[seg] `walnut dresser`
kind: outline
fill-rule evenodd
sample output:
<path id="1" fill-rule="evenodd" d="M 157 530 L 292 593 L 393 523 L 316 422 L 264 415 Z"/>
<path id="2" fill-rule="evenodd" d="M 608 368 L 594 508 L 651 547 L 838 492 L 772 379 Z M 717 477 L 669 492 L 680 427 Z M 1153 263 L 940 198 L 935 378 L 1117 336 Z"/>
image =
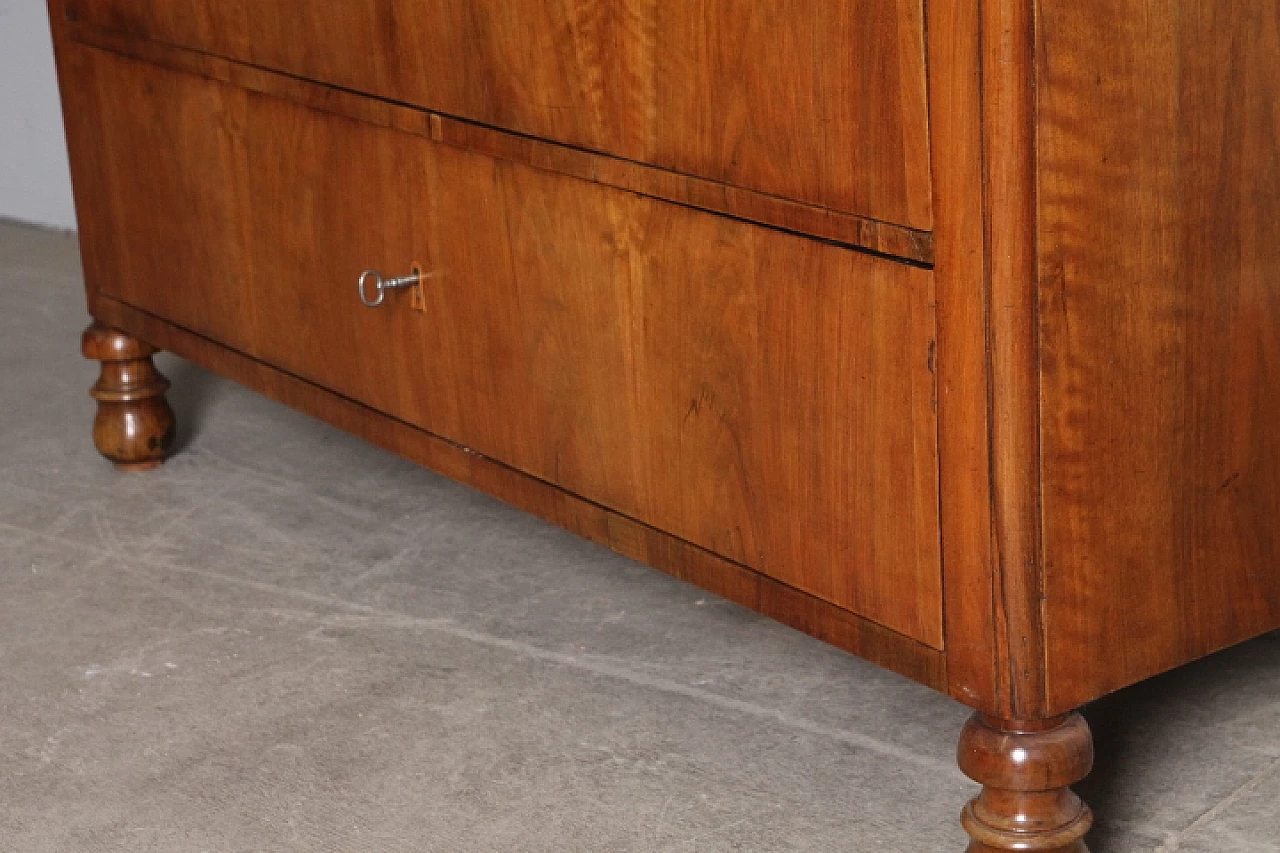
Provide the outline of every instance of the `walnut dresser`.
<path id="1" fill-rule="evenodd" d="M 960 765 L 984 790 L 962 813 L 974 850 L 1082 853 L 1092 814 L 1069 789 L 1091 769 L 1092 737 L 1076 709 L 1100 696 L 1280 626 L 1280 3 L 1192 0 L 51 0 L 91 315 L 83 350 L 102 364 L 95 438 L 103 454 L 128 470 L 161 463 L 174 425 L 151 354 L 162 347 L 531 512 L 953 696 L 978 712 L 960 738 Z"/>

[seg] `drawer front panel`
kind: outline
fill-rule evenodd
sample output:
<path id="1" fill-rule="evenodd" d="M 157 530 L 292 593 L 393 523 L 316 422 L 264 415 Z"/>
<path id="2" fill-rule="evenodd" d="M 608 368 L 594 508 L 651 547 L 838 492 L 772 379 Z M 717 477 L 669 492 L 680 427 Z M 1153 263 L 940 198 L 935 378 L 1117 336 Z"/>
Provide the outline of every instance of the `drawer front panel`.
<path id="1" fill-rule="evenodd" d="M 932 272 L 433 143 L 426 138 L 309 110 L 301 105 L 81 48 L 67 60 L 76 80 L 69 105 L 100 142 L 77 176 L 90 284 L 122 300 L 823 598 L 923 642 L 942 647 L 932 358 Z M 360 306 L 355 281 L 366 267 L 400 275 L 416 262 L 437 271 L 417 308 L 409 293 L 393 293 L 378 311 Z"/>
<path id="2" fill-rule="evenodd" d="M 653 0 L 422 0 L 410 3 L 328 0 L 322 3 L 297 0 L 68 0 L 68 15 L 86 23 L 212 53 L 503 128 L 886 222 L 928 231 L 932 222 L 922 0 L 799 0 L 784 4 L 746 0 L 664 3 Z"/>

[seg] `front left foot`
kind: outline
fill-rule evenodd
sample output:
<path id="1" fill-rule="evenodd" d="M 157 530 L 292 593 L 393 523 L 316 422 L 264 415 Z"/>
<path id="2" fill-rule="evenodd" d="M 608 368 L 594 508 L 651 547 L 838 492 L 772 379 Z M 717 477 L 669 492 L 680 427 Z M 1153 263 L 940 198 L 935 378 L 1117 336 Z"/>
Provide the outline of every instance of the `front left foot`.
<path id="1" fill-rule="evenodd" d="M 101 375 L 90 393 L 99 402 L 92 433 L 98 450 L 121 471 L 141 471 L 153 469 L 163 464 L 174 443 L 175 417 L 164 395 L 171 383 L 156 368 L 152 359 L 156 349 L 143 341 L 99 323 L 93 323 L 82 336 L 82 349 L 85 357 L 102 362 Z"/>

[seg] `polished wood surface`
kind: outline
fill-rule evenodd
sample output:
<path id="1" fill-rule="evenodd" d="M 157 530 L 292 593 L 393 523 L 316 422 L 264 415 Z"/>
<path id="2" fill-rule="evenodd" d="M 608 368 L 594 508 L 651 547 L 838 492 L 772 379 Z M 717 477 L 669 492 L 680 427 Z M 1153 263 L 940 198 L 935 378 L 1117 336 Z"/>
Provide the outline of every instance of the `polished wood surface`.
<path id="1" fill-rule="evenodd" d="M 1275 119 L 1280 20 L 1265 4 L 996 0 L 867 0 L 656 4 L 647 0 L 362 2 L 279 3 L 51 0 L 91 313 L 122 334 L 173 350 L 439 471 L 932 686 L 981 711 L 962 738 L 961 764 L 985 789 L 964 816 L 976 853 L 1018 850 L 1081 853 L 1090 813 L 1070 791 L 1093 756 L 1087 728 L 1071 711 L 1091 699 L 1280 625 L 1280 394 L 1280 126 Z M 417 264 L 434 275 L 375 312 L 359 307 L 354 280 L 366 267 L 401 276 Z"/>
<path id="2" fill-rule="evenodd" d="M 240 64 L 196 51 L 133 37 L 82 23 L 62 22 L 69 39 L 160 66 L 227 82 L 239 87 L 364 122 L 430 138 L 437 142 L 552 172 L 746 220 L 925 265 L 934 263 L 933 233 L 667 170 L 654 166 L 463 121 L 435 112 L 375 99 L 252 66 Z"/>
<path id="3" fill-rule="evenodd" d="M 1045 58 L 1040 70 L 1039 324 L 1043 378 L 1045 604 L 1050 708 L 1060 710 L 1280 626 L 1280 269 L 1280 124 L 1276 108 L 1280 77 L 1280 18 L 1273 3 L 1086 1 L 1048 4 L 1040 14 Z"/>
<path id="4" fill-rule="evenodd" d="M 175 434 L 175 417 L 164 395 L 171 384 L 156 368 L 152 358 L 155 348 L 123 332 L 95 322 L 85 332 L 81 340 L 84 357 L 101 362 L 101 373 L 90 394 L 98 403 L 93 428 L 93 439 L 98 450 L 121 471 L 140 471 L 151 470 L 163 464 L 173 445 Z"/>
<path id="5" fill-rule="evenodd" d="M 968 853 L 1089 853 L 1083 840 L 1093 823 L 1092 812 L 1069 787 L 1090 774 L 1094 757 L 1092 737 L 1087 723 L 1078 713 L 1059 718 L 1033 721 L 1002 720 L 975 714 L 963 731 L 958 753 L 959 765 L 965 774 L 983 786 L 982 793 L 967 806 L 963 814 L 963 825 L 973 840 Z"/>
<path id="6" fill-rule="evenodd" d="M 489 158 L 190 75 L 173 73 L 94 50 L 76 54 L 77 73 L 93 83 L 77 95 L 99 162 L 81 186 L 82 199 L 102 211 L 90 278 L 110 295 L 695 544 L 938 649 L 943 644 L 933 359 L 936 327 L 931 272 Z M 354 285 L 362 269 L 403 275 L 416 262 L 438 274 L 423 287 L 424 312 L 394 295 L 381 311 L 361 308 Z M 394 187 L 398 202 L 369 188 Z M 128 113 L 98 105 L 131 102 Z"/>
<path id="7" fill-rule="evenodd" d="M 932 225 L 922 0 L 790 0 L 785 11 L 757 0 L 717 0 L 692 4 L 633 0 L 428 0 L 406 4 L 357 0 L 238 2 L 222 0 L 71 0 L 66 9 L 76 20 L 201 50 L 518 132 L 885 221 L 926 229 Z"/>
<path id="8" fill-rule="evenodd" d="M 937 354 L 940 479 L 939 505 L 941 518 L 948 683 L 951 695 L 970 706 L 991 713 L 1008 712 L 1007 692 L 996 672 L 1007 656 L 1003 633 L 997 637 L 992 569 L 996 553 L 991 514 L 990 371 L 986 325 L 990 309 L 986 283 L 983 132 L 981 63 L 982 51 L 980 4 L 964 0 L 933 0 L 928 4 L 929 56 L 935 187 L 936 256 L 935 285 L 938 302 L 938 349 Z"/>
<path id="9" fill-rule="evenodd" d="M 988 308 L 991 516 L 995 552 L 990 567 L 991 576 L 995 703 L 999 714 L 1017 719 L 1038 719 L 1047 715 L 1043 615 L 1043 576 L 1039 496 L 1040 465 L 1035 253 L 1036 143 L 1034 128 L 1035 10 L 1032 2 L 983 2 L 980 28 L 986 41 L 982 59 L 986 257 Z"/>

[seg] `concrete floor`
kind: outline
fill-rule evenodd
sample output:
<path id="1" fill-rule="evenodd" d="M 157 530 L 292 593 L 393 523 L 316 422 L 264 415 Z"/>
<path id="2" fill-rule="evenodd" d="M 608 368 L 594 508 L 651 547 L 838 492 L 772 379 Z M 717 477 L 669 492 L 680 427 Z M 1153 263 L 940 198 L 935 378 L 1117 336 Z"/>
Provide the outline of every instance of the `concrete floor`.
<path id="1" fill-rule="evenodd" d="M 796 851 L 959 852 L 965 844 L 956 817 L 972 789 L 954 767 L 954 746 L 967 711 L 951 701 L 454 484 L 177 360 L 161 357 L 183 429 L 182 450 L 164 469 L 148 475 L 116 475 L 90 444 L 92 366 L 77 355 L 85 319 L 74 238 L 0 224 L 0 850 L 26 853 L 253 851 L 612 851 Z M 1081 788 L 1102 815 L 1092 853 L 1263 853 L 1280 850 L 1280 635 L 1271 635 L 1088 708 L 1099 745 L 1099 768 Z"/>

